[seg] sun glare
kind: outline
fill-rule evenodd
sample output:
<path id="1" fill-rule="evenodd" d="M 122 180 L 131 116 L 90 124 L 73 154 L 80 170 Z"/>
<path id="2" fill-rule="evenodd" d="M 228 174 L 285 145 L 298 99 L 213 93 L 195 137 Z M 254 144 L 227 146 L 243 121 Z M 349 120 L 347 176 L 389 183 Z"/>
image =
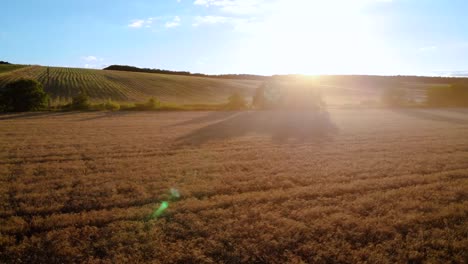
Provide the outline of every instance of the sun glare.
<path id="1" fill-rule="evenodd" d="M 393 64 L 391 52 L 380 37 L 376 28 L 376 19 L 367 14 L 366 10 L 374 1 L 343 1 L 339 0 L 323 1 L 305 1 L 296 1 L 293 6 L 289 1 L 280 1 L 274 5 L 269 6 L 268 13 L 261 21 L 251 23 L 248 29 L 250 34 L 240 43 L 237 57 L 240 64 L 248 60 L 252 71 L 265 73 L 276 72 L 311 74 L 338 73 L 352 73 L 357 68 L 361 69 L 366 68 L 371 72 L 376 70 L 385 71 Z M 375 69 L 377 61 L 388 68 Z"/>

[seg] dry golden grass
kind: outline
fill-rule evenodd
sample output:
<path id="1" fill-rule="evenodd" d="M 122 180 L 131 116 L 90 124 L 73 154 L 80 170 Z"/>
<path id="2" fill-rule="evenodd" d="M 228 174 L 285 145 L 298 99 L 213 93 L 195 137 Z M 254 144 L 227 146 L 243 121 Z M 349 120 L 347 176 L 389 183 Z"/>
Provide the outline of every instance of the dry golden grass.
<path id="1" fill-rule="evenodd" d="M 354 263 L 358 262 L 381 263 L 466 263 L 468 235 L 468 110 L 449 109 L 445 110 L 330 110 L 329 115 L 298 112 L 211 112 L 129 113 L 36 113 L 0 115 L 0 263 L 124 263 L 150 262 L 159 263 L 286 263 Z M 171 202 L 167 211 L 159 219 L 148 219 L 161 201 L 169 199 L 169 188 L 177 188 L 182 197 Z"/>

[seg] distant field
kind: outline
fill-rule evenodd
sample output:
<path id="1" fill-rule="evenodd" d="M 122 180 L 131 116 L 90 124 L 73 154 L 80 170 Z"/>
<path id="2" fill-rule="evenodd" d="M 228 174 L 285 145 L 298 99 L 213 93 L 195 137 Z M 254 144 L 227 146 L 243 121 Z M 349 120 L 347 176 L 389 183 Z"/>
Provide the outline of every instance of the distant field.
<path id="1" fill-rule="evenodd" d="M 0 64 L 0 79 L 2 75 L 2 74 L 8 72 L 16 70 L 22 68 L 27 66 L 22 65 L 18 65 L 4 64 Z"/>
<path id="2" fill-rule="evenodd" d="M 224 103 L 232 93 L 238 92 L 250 100 L 254 93 L 254 89 L 261 85 L 263 81 L 231 79 L 224 79 L 175 75 L 86 69 L 50 67 L 50 76 L 49 81 L 47 85 L 47 67 L 35 66 L 26 67 L 13 65 L 0 66 L 13 71 L 0 74 L 0 88 L 10 81 L 23 77 L 33 78 L 41 82 L 46 90 L 56 102 L 63 103 L 69 101 L 81 91 L 85 91 L 90 96 L 92 101 L 100 102 L 110 99 L 120 102 L 138 102 L 145 101 L 152 97 L 156 97 L 166 103 L 188 104 L 205 103 Z M 447 84 L 432 83 L 426 79 L 412 82 L 399 81 L 389 82 L 393 80 L 391 76 L 384 82 L 366 81 L 364 76 L 361 81 L 354 81 L 337 83 L 331 78 L 323 80 L 317 79 L 311 84 L 320 87 L 325 100 L 330 106 L 357 105 L 376 105 L 380 100 L 384 88 L 402 88 L 406 90 L 408 95 L 413 101 L 420 102 L 425 101 L 426 89 L 435 85 L 439 86 Z M 289 81 L 280 81 L 273 85 L 278 84 L 287 90 L 291 88 Z"/>
<path id="3" fill-rule="evenodd" d="M 92 100 L 99 101 L 110 99 L 123 102 L 145 101 L 150 97 L 154 96 L 165 102 L 180 103 L 221 103 L 227 101 L 228 96 L 235 91 L 249 96 L 253 94 L 253 88 L 257 88 L 260 82 L 248 80 L 231 80 L 184 76 L 144 73 L 68 68 L 50 67 L 50 73 L 49 84 L 47 84 L 47 67 L 33 66 L 0 76 L 0 87 L 12 80 L 24 77 L 38 79 L 44 86 L 46 91 L 56 99 L 69 100 L 83 90 L 90 96 Z"/>
<path id="4" fill-rule="evenodd" d="M 466 263 L 468 236 L 468 110 L 447 109 L 443 110 L 332 110 L 328 113 L 314 114 L 302 112 L 184 112 L 156 113 L 135 112 L 63 113 L 32 113 L 0 115 L 0 263 L 124 263 L 288 263 Z M 164 200 L 170 201 L 168 209 L 158 218 L 149 219 Z M 180 193 L 180 198 L 170 198 L 171 187 Z M 98 78 L 106 79 L 108 75 L 91 71 Z"/>

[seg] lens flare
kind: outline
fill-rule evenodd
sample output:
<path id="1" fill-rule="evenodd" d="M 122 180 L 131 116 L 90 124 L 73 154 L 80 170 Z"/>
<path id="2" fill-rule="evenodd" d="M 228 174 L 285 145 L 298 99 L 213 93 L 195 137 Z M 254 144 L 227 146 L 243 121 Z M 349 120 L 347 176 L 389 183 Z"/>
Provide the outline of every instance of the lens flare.
<path id="1" fill-rule="evenodd" d="M 169 207 L 169 203 L 167 201 L 163 201 L 157 210 L 154 211 L 151 216 L 151 219 L 153 219 L 157 218 L 163 214 L 165 210 Z"/>
<path id="2" fill-rule="evenodd" d="M 155 219 L 161 216 L 166 210 L 169 206 L 169 202 L 170 200 L 171 202 L 177 200 L 179 197 L 180 199 L 180 192 L 175 188 L 170 188 L 169 193 L 170 191 L 170 196 L 169 201 L 166 201 L 162 201 L 160 205 L 157 209 L 156 208 L 152 214 L 151 213 L 150 219 Z"/>

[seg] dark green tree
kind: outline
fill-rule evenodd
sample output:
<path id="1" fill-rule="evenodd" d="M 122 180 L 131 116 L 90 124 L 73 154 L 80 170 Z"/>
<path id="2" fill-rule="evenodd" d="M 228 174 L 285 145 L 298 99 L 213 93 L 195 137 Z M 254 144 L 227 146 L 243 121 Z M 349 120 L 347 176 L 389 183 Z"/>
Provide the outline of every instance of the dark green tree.
<path id="1" fill-rule="evenodd" d="M 83 91 L 81 91 L 78 95 L 72 98 L 71 108 L 75 110 L 84 110 L 89 109 L 90 104 L 89 101 L 89 96 Z"/>
<path id="2" fill-rule="evenodd" d="M 8 112 L 16 112 L 35 111 L 43 109 L 46 107 L 48 95 L 45 93 L 41 84 L 35 80 L 29 79 L 21 79 L 8 83 L 0 93 L 0 110 Z"/>
<path id="3" fill-rule="evenodd" d="M 151 97 L 145 104 L 146 109 L 149 110 L 155 110 L 159 108 L 161 104 L 160 101 L 153 97 Z"/>

